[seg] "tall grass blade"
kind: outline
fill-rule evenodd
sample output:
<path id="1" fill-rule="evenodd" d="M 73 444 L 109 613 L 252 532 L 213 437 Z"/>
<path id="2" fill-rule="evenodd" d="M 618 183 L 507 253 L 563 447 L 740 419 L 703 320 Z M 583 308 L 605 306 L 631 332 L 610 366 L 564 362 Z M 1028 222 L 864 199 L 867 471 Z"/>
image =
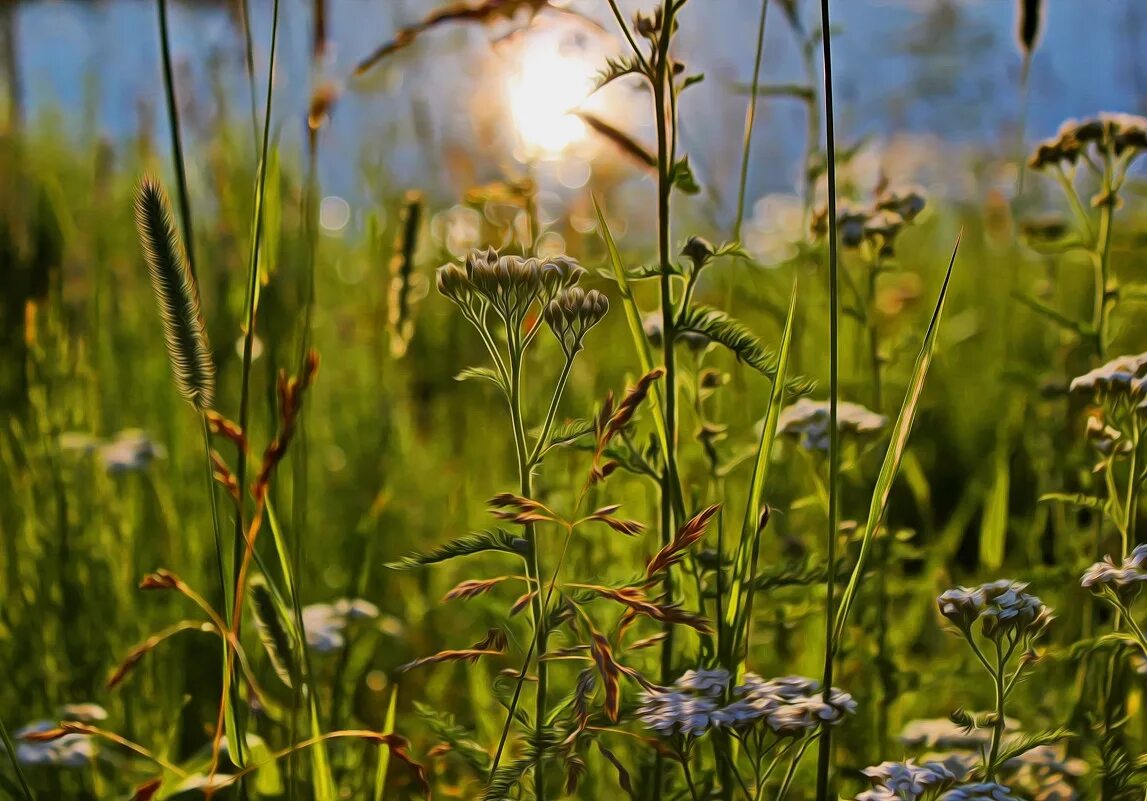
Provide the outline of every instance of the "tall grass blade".
<path id="1" fill-rule="evenodd" d="M 611 268 L 621 296 L 627 324 L 631 334 L 639 360 L 642 375 L 652 372 L 655 366 L 647 337 L 644 331 L 640 312 L 632 293 L 621 257 L 597 199 L 591 196 L 600 234 L 606 246 Z M 659 443 L 663 453 L 668 453 L 669 444 L 664 414 L 661 388 L 656 383 L 651 387 L 655 403 L 650 404 Z"/>
<path id="2" fill-rule="evenodd" d="M 139 184 L 136 201 L 136 221 L 154 292 L 162 316 L 166 345 L 176 385 L 182 396 L 201 412 L 212 407 L 215 384 L 215 369 L 201 314 L 198 287 L 189 265 L 182 241 L 172 219 L 169 199 L 161 184 L 154 178 L 146 177 Z"/>
<path id="3" fill-rule="evenodd" d="M 960 242 L 958 238 L 952 253 L 942 286 L 901 407 L 872 497 L 858 559 L 842 597 L 835 619 L 833 643 L 835 648 L 839 641 L 860 584 L 877 531 L 883 520 L 887 508 L 889 496 L 903 457 L 922 395 L 927 374 L 933 358 L 936 339 Z"/>
<path id="4" fill-rule="evenodd" d="M 387 745 L 380 748 L 376 771 L 373 794 L 373 801 L 382 801 L 385 792 L 386 780 L 390 759 L 390 749 Z M 397 686 L 392 686 L 384 727 L 384 734 L 393 734 L 396 720 Z"/>
<path id="5" fill-rule="evenodd" d="M 776 363 L 776 369 L 753 469 L 741 533 L 733 563 L 725 620 L 729 635 L 724 657 L 726 669 L 737 673 L 748 645 L 748 630 L 752 612 L 756 567 L 761 533 L 759 523 L 762 500 L 769 473 L 770 458 L 784 401 L 788 363 L 790 357 L 798 288 L 795 281 Z"/>
<path id="6" fill-rule="evenodd" d="M 736 217 L 733 232 L 733 240 L 740 241 L 743 221 L 752 137 L 755 123 L 764 47 L 767 13 L 769 0 L 762 0 L 758 28 L 751 90 L 746 111 L 742 158 L 740 170 Z"/>
<path id="7" fill-rule="evenodd" d="M 825 650 L 823 676 L 823 691 L 827 701 L 832 685 L 835 653 L 832 633 L 836 588 L 836 547 L 839 512 L 839 484 L 841 462 L 838 421 L 840 344 L 839 333 L 841 303 L 839 288 L 840 267 L 838 257 L 836 150 L 831 53 L 830 0 L 821 0 L 820 6 L 826 143 L 829 264 L 830 384 L 828 508 L 826 538 Z M 818 746 L 816 801 L 829 801 L 832 754 L 831 728 L 823 727 Z M 810 154 L 819 138 L 819 125 L 813 131 L 814 105 L 810 104 L 809 112 L 810 130 L 809 149 Z M 806 209 L 811 208 L 814 193 L 811 179 L 806 179 Z M 811 79 L 812 57 L 810 48 L 806 54 Z"/>

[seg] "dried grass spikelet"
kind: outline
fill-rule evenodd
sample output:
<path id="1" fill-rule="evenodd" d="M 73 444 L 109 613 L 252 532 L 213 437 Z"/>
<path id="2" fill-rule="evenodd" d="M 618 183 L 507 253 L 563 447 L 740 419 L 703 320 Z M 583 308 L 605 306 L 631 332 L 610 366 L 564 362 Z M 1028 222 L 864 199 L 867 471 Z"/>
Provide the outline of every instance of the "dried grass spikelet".
<path id="1" fill-rule="evenodd" d="M 148 266 L 150 278 L 163 321 L 165 341 L 176 385 L 180 393 L 200 412 L 211 408 L 215 387 L 215 369 L 201 314 L 198 287 L 188 261 L 182 240 L 175 226 L 168 197 L 160 182 L 151 176 L 140 181 L 135 204 L 137 225 Z"/>

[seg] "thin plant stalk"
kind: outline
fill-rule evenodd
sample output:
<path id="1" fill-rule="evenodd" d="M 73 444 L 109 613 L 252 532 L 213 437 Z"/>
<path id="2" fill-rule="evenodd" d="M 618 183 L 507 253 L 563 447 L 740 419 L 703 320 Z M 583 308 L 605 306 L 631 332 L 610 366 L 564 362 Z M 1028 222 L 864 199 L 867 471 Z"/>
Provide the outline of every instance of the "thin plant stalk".
<path id="1" fill-rule="evenodd" d="M 180 217 L 185 234 L 184 243 L 192 276 L 195 277 L 196 261 L 194 254 L 194 235 L 183 149 L 179 111 L 174 82 L 174 70 L 171 55 L 167 0 L 158 0 L 157 7 L 165 97 L 167 107 L 179 198 Z"/>
<path id="2" fill-rule="evenodd" d="M 837 189 L 835 157 L 835 129 L 833 105 L 829 0 L 821 0 L 821 31 L 824 73 L 824 101 L 826 125 L 826 157 L 828 176 L 829 275 L 830 327 L 829 480 L 826 550 L 825 653 L 823 676 L 824 702 L 829 700 L 832 686 L 835 654 L 834 637 L 837 521 L 839 514 L 839 479 L 841 460 L 838 423 L 839 379 L 839 317 L 840 313 L 837 217 Z M 830 801 L 831 745 L 831 729 L 824 727 L 819 742 L 816 787 L 816 801 Z"/>
<path id="3" fill-rule="evenodd" d="M 253 233 L 249 265 L 249 280 L 247 288 L 239 416 L 238 423 L 240 430 L 248 432 L 250 396 L 250 378 L 255 330 L 256 310 L 258 298 L 258 259 L 261 241 L 263 217 L 263 205 L 272 103 L 279 13 L 279 0 L 274 0 L 265 113 L 255 203 Z M 237 505 L 232 556 L 233 587 L 236 598 L 240 594 L 239 579 L 243 559 L 244 541 L 244 528 L 242 504 Z M 236 468 L 236 480 L 239 487 L 244 488 L 246 480 L 247 455 L 244 449 L 240 449 L 237 457 Z M 242 761 L 243 742 L 236 742 L 234 746 L 238 756 Z"/>
<path id="4" fill-rule="evenodd" d="M 742 158 L 739 181 L 736 219 L 733 230 L 733 240 L 740 241 L 744 215 L 744 210 L 752 137 L 754 127 L 763 57 L 767 11 L 770 0 L 761 0 L 761 8 L 759 20 L 753 73 L 750 96 L 746 111 Z"/>
<path id="5" fill-rule="evenodd" d="M 16 748 L 5 724 L 0 717 L 0 740 L 3 744 L 22 792 L 26 801 L 35 801 L 35 797 L 29 785 L 25 775 L 16 755 Z"/>

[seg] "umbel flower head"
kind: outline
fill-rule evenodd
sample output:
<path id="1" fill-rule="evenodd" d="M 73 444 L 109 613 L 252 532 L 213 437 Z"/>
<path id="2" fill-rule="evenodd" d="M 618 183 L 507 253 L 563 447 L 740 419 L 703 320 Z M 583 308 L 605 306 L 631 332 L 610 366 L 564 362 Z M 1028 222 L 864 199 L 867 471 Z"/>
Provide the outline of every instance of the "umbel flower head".
<path id="1" fill-rule="evenodd" d="M 781 434 L 798 438 L 802 447 L 808 450 L 827 451 L 829 444 L 830 405 L 828 401 L 814 401 L 805 397 L 781 411 L 778 421 L 778 429 Z M 839 402 L 837 412 L 837 428 L 843 435 L 866 436 L 880 431 L 888 423 L 887 418 L 855 403 Z"/>
<path id="2" fill-rule="evenodd" d="M 582 347 L 582 342 L 586 333 L 602 319 L 608 310 L 608 299 L 596 290 L 583 291 L 580 287 L 572 286 L 561 290 L 546 306 L 543 312 L 544 319 L 558 339 L 567 358 L 572 358 Z"/>
<path id="3" fill-rule="evenodd" d="M 753 673 L 746 673 L 743 684 L 733 689 L 735 700 L 723 707 L 719 705 L 719 699 L 728 687 L 730 676 L 722 669 L 687 671 L 671 688 L 649 690 L 644 695 L 638 715 L 648 727 L 663 735 L 679 734 L 691 737 L 699 736 L 711 728 L 724 727 L 741 730 L 763 725 L 778 737 L 798 737 L 815 732 L 821 725 L 836 725 L 855 710 L 857 704 L 848 693 L 833 687 L 826 701 L 817 681 L 802 677 L 792 676 L 766 680 Z"/>
<path id="4" fill-rule="evenodd" d="M 919 801 L 927 793 L 938 793 L 954 785 L 958 779 L 949 768 L 941 762 L 931 761 L 918 765 L 911 760 L 903 762 L 887 761 L 861 771 L 875 784 L 871 789 L 858 795 L 855 801 Z"/>
<path id="5" fill-rule="evenodd" d="M 1147 149 L 1147 117 L 1123 113 L 1102 112 L 1098 116 L 1081 120 L 1069 119 L 1062 124 L 1056 135 L 1039 143 L 1029 159 L 1029 166 L 1038 170 L 1053 166 L 1074 165 L 1089 147 L 1093 147 L 1098 154 L 1108 153 L 1115 156 L 1126 156 L 1129 160 Z"/>
<path id="6" fill-rule="evenodd" d="M 1012 795 L 1009 788 L 992 782 L 978 783 L 964 784 L 953 788 L 940 797 L 940 801 L 1023 801 L 1016 796 Z"/>
<path id="7" fill-rule="evenodd" d="M 1090 566 L 1084 573 L 1081 579 L 1082 586 L 1098 594 L 1111 593 L 1124 604 L 1130 603 L 1136 597 L 1147 578 L 1147 543 L 1139 545 L 1117 566 L 1110 555 Z"/>
<path id="8" fill-rule="evenodd" d="M 1147 353 L 1120 356 L 1073 379 L 1070 384 L 1070 391 L 1101 397 L 1127 397 L 1141 402 L 1147 395 Z"/>
<path id="9" fill-rule="evenodd" d="M 1051 610 L 1037 597 L 1026 592 L 1027 584 L 1003 579 L 971 588 L 959 587 L 945 591 L 938 598 L 940 613 L 968 635 L 977 619 L 981 622 L 983 635 L 991 639 L 997 639 L 1005 634 L 1012 638 L 1034 639 L 1040 635 L 1052 619 Z"/>

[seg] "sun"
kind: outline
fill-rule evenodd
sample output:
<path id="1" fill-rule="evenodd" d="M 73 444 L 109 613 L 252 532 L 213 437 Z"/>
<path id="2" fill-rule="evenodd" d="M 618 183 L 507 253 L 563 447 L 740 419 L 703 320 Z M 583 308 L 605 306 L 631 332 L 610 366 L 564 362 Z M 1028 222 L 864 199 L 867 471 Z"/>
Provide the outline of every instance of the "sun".
<path id="1" fill-rule="evenodd" d="M 517 135 L 527 155 L 532 158 L 556 158 L 587 136 L 586 123 L 570 112 L 592 106 L 595 66 L 584 54 L 573 52 L 554 36 L 535 36 L 523 42 L 507 80 L 506 87 L 510 110 Z"/>

